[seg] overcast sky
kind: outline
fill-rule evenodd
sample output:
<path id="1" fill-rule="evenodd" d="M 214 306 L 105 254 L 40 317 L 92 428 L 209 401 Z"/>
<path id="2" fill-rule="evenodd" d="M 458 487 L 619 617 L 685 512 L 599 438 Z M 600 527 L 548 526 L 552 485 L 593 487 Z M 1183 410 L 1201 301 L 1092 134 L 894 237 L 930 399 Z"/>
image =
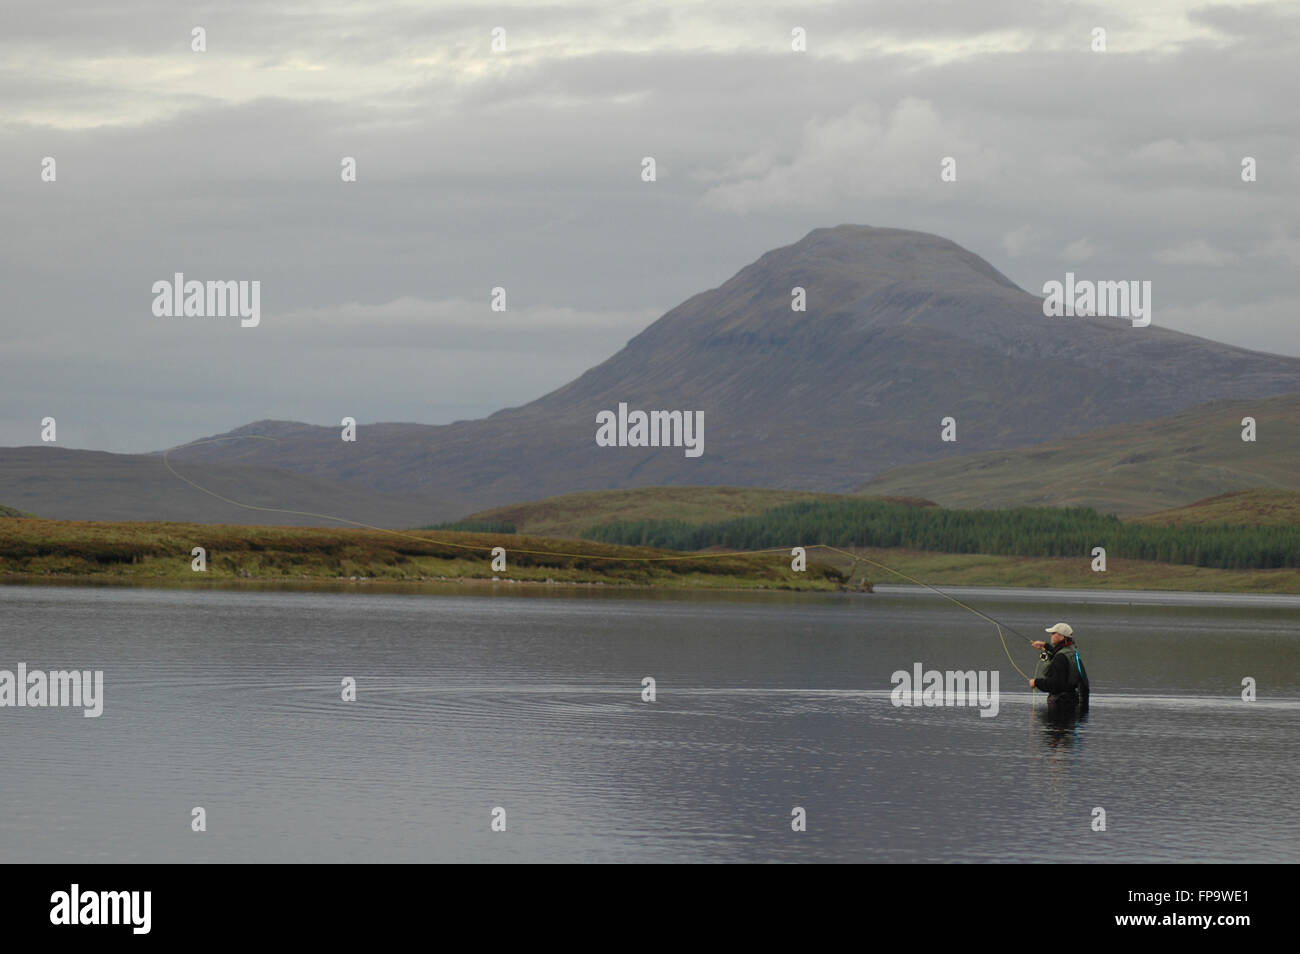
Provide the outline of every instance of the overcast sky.
<path id="1" fill-rule="evenodd" d="M 56 417 L 60 446 L 151 451 L 261 419 L 451 422 L 530 401 L 604 359 L 666 310 L 815 227 L 851 223 L 930 230 L 966 246 L 1033 293 L 1071 269 L 1080 277 L 1152 280 L 1153 323 L 1256 349 L 1300 356 L 1300 122 L 1300 4 L 1025 0 L 508 4 L 126 0 L 0 5 L 0 445 L 39 444 L 41 418 Z M 151 285 L 181 271 L 190 279 L 260 280 L 262 323 L 153 317 Z M 939 181 L 941 157 L 957 158 L 957 182 Z M 1258 182 L 1241 182 L 1242 156 L 1257 158 Z M 341 157 L 356 157 L 357 182 L 340 181 Z M 489 310 L 492 287 L 506 287 L 508 311 Z M 642 157 L 656 158 L 658 181 L 641 181 Z M 191 51 L 192 28 L 205 27 L 207 52 Z M 57 181 L 41 181 L 44 157 L 55 157 Z M 793 28 L 806 30 L 807 52 L 791 50 Z M 1106 29 L 1106 52 L 1091 50 L 1093 28 Z M 491 49 L 495 27 L 504 28 L 505 51 Z"/>

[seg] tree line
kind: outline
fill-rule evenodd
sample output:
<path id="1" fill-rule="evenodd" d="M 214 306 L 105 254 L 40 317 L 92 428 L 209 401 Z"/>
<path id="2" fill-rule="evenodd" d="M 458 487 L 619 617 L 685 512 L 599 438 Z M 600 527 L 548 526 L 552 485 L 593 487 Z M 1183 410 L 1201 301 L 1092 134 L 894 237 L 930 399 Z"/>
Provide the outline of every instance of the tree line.
<path id="1" fill-rule="evenodd" d="M 1300 566 L 1300 527 L 1235 525 L 1161 526 L 1125 522 L 1090 508 L 1023 508 L 992 510 L 954 510 L 865 500 L 861 501 L 803 502 L 781 506 L 757 515 L 699 525 L 669 519 L 605 523 L 588 529 L 583 536 L 600 542 L 689 550 L 722 547 L 744 550 L 822 543 L 842 547 L 854 546 L 1038 557 L 1090 557 L 1094 547 L 1104 547 L 1108 558 L 1121 558 L 1229 569 L 1267 569 Z"/>

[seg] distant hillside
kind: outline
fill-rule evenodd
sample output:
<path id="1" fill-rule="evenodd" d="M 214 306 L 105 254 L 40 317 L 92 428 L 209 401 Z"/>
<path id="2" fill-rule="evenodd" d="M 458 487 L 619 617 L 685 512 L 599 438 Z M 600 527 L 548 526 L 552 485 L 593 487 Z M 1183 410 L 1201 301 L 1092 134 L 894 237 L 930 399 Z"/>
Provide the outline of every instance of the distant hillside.
<path id="1" fill-rule="evenodd" d="M 1300 491 L 1300 393 L 1266 399 L 1209 403 L 1167 418 L 1111 428 L 1027 448 L 979 454 L 895 469 L 858 487 L 860 494 L 917 494 L 954 508 L 989 508 L 1023 506 L 1086 506 L 1127 517 L 1183 506 L 1213 496 L 1249 488 Z M 1242 419 L 1248 415 L 1257 419 L 1257 440 L 1253 443 L 1241 441 Z"/>
<path id="2" fill-rule="evenodd" d="M 581 537 L 584 531 L 598 524 L 620 521 L 676 520 L 694 524 L 760 514 L 772 508 L 799 501 L 830 501 L 842 499 L 844 495 L 734 487 L 650 487 L 625 490 L 596 491 L 564 495 L 527 503 L 495 508 L 470 515 L 464 520 L 513 524 L 519 532 L 558 537 Z M 928 501 L 912 501 L 919 505 L 934 505 Z"/>
<path id="3" fill-rule="evenodd" d="M 32 515 L 16 509 L 2 505 L 0 505 L 0 518 L 7 517 L 17 518 L 22 517 L 31 517 Z"/>
<path id="4" fill-rule="evenodd" d="M 179 480 L 165 468 L 161 455 L 122 455 L 44 446 L 0 449 L 0 497 L 12 506 L 34 511 L 51 520 L 151 520 L 196 523 L 255 523 L 270 525 L 341 526 L 316 514 L 334 515 L 382 527 L 409 527 L 455 517 L 465 506 L 439 497 L 379 493 L 365 488 L 274 469 L 173 461 L 174 469 L 217 493 L 255 506 L 303 511 L 302 515 L 243 509 L 209 496 Z"/>
<path id="5" fill-rule="evenodd" d="M 1228 525 L 1237 526 L 1300 526 L 1300 492 L 1275 489 L 1254 489 L 1223 494 L 1195 502 L 1186 506 L 1133 518 L 1132 522 L 1176 526 Z"/>
<path id="6" fill-rule="evenodd" d="M 361 424 L 355 444 L 340 441 L 338 428 L 262 420 L 229 433 L 276 437 L 178 449 L 176 460 L 280 468 L 326 480 L 360 484 L 382 491 L 459 499 L 473 510 L 587 490 L 656 486 L 717 485 L 845 492 L 897 466 L 916 464 L 946 472 L 962 455 L 1032 445 L 1101 428 L 1166 416 L 1207 400 L 1274 396 L 1300 389 L 1300 359 L 1241 349 L 1159 327 L 1136 328 L 1115 318 L 1046 318 L 1040 298 L 1017 287 L 986 260 L 942 237 L 908 230 L 847 225 L 814 230 L 796 243 L 768 252 L 717 287 L 691 297 L 645 329 L 616 354 L 568 384 L 525 405 L 451 425 Z M 597 447 L 595 415 L 622 403 L 632 409 L 698 411 L 704 415 L 704 456 L 687 458 L 682 447 Z M 1043 468 L 1030 470 L 1019 503 L 1044 492 Z M 958 443 L 940 441 L 940 421 L 949 415 L 957 420 Z M 1170 497 L 1172 504 L 1243 485 L 1235 484 Z M 806 292 L 806 311 L 791 308 L 794 288 Z M 882 491 L 935 497 L 920 483 L 913 489 Z M 1152 510 L 1149 498 L 1139 494 L 1131 505 Z"/>

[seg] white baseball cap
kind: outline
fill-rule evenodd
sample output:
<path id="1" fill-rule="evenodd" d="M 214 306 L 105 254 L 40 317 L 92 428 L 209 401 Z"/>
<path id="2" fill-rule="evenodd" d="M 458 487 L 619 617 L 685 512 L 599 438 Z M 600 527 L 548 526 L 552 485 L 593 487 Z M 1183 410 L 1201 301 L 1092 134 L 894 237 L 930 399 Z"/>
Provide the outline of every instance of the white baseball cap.
<path id="1" fill-rule="evenodd" d="M 1068 638 L 1072 637 L 1073 633 L 1073 628 L 1068 624 L 1059 622 L 1044 631 L 1050 634 L 1055 633 Z"/>

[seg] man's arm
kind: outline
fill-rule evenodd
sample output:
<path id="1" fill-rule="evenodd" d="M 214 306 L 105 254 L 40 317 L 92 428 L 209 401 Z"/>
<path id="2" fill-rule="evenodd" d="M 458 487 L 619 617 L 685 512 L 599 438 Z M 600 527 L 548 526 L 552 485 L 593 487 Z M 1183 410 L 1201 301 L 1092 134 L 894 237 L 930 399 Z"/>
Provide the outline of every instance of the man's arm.
<path id="1" fill-rule="evenodd" d="M 1058 653 L 1051 658 L 1044 676 L 1035 680 L 1035 688 L 1048 694 L 1065 692 L 1068 688 L 1068 675 L 1062 665 L 1067 661 L 1062 654 Z"/>

